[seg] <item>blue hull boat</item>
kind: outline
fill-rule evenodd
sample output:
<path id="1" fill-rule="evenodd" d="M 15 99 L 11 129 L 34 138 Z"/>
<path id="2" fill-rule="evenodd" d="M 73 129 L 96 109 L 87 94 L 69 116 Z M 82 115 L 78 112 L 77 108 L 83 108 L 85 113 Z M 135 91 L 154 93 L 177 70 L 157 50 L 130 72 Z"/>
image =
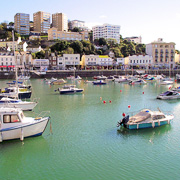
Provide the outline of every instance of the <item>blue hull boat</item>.
<path id="1" fill-rule="evenodd" d="M 148 109 L 144 109 L 134 115 L 131 116 L 131 118 L 128 114 L 126 117 L 124 113 L 123 113 L 124 118 L 117 123 L 117 127 L 122 126 L 126 127 L 125 128 L 133 130 L 134 129 L 154 128 L 164 125 L 171 123 L 169 122 L 175 117 L 172 115 L 166 115 L 162 112 L 160 110 L 158 111 L 153 111 Z"/>

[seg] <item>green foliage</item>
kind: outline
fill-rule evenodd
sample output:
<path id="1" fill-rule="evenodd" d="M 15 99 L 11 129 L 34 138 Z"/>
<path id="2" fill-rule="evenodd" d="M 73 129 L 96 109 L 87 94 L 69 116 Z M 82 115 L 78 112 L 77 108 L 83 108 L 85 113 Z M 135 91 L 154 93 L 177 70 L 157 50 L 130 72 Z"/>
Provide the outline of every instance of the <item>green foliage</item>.
<path id="1" fill-rule="evenodd" d="M 44 59 L 45 57 L 45 51 L 41 50 L 40 52 L 35 53 L 35 58 L 38 59 Z"/>
<path id="2" fill-rule="evenodd" d="M 105 38 L 100 38 L 99 41 L 99 46 L 102 46 L 107 44 L 107 42 Z"/>
<path id="3" fill-rule="evenodd" d="M 71 43 L 70 46 L 71 47 L 74 49 L 74 53 L 77 54 L 75 53 L 82 54 L 83 50 L 83 44 L 79 41 L 75 41 Z"/>
<path id="4" fill-rule="evenodd" d="M 81 29 L 77 27 L 75 27 L 70 31 L 75 32 L 81 32 Z"/>

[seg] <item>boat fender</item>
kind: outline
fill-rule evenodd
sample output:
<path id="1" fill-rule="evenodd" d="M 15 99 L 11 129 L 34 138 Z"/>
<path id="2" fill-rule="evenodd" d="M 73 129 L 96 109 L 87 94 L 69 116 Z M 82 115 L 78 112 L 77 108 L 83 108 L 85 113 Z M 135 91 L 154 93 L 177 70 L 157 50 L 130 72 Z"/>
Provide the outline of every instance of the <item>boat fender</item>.
<path id="1" fill-rule="evenodd" d="M 152 123 L 152 126 L 154 129 L 155 125 L 154 120 Z"/>
<path id="2" fill-rule="evenodd" d="M 158 121 L 158 125 L 160 126 L 160 121 Z"/>
<path id="3" fill-rule="evenodd" d="M 139 124 L 137 124 L 137 129 L 139 129 Z"/>
<path id="4" fill-rule="evenodd" d="M 36 117 L 35 120 L 39 120 L 43 118 L 41 117 Z"/>
<path id="5" fill-rule="evenodd" d="M 170 124 L 170 120 L 168 118 L 168 124 Z"/>
<path id="6" fill-rule="evenodd" d="M 3 140 L 2 133 L 1 131 L 0 138 L 0 142 L 4 141 Z"/>
<path id="7" fill-rule="evenodd" d="M 23 129 L 21 127 L 21 133 L 20 140 L 23 141 L 24 139 L 23 133 Z"/>

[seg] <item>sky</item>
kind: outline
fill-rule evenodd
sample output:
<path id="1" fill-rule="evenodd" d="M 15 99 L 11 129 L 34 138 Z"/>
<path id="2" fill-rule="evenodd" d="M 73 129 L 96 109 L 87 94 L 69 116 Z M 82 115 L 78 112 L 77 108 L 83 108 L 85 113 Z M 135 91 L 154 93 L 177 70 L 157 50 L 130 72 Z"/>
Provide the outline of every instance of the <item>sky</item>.
<path id="1" fill-rule="evenodd" d="M 53 14 L 59 12 L 66 14 L 69 20 L 78 20 L 85 21 L 86 25 L 90 28 L 95 25 L 101 25 L 107 23 L 116 25 L 120 25 L 120 33 L 124 39 L 126 37 L 138 36 L 142 36 L 142 43 L 147 44 L 152 42 L 162 37 L 164 42 L 172 42 L 176 43 L 176 49 L 180 51 L 180 0 L 89 0 L 91 1 L 83 0 L 33 0 L 29 1 L 17 0 L 12 0 L 6 1 L 0 0 L 0 23 L 5 22 L 14 22 L 14 15 L 17 13 L 25 13 L 30 14 L 30 20 L 34 21 L 33 20 L 33 13 L 40 11 L 47 12 Z"/>

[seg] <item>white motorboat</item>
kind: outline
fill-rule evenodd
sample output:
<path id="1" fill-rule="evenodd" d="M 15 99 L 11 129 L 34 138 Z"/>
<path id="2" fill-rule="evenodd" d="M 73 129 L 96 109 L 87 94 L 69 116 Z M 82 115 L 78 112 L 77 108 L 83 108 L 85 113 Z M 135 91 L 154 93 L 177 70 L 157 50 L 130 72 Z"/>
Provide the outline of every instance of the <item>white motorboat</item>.
<path id="1" fill-rule="evenodd" d="M 7 97 L 16 98 L 18 95 L 18 98 L 22 99 L 26 99 L 31 97 L 31 92 L 32 94 L 31 90 L 26 89 L 17 87 L 7 87 L 9 88 L 5 88 L 5 90 L 1 90 L 0 97 L 0 98 L 3 97 Z"/>
<path id="2" fill-rule="evenodd" d="M 22 140 L 27 137 L 39 136 L 42 135 L 42 134 L 47 126 L 50 117 L 39 117 L 35 118 L 31 117 L 25 117 L 22 110 L 17 108 L 0 108 L 0 117 L 1 121 L 0 132 L 0 142 L 4 141 L 5 140 L 9 140 L 18 139 Z"/>
<path id="3" fill-rule="evenodd" d="M 175 83 L 171 80 L 163 80 L 159 83 L 162 85 L 169 85 Z"/>
<path id="4" fill-rule="evenodd" d="M 79 93 L 83 92 L 83 89 L 76 88 L 76 86 L 74 85 L 66 85 L 64 86 L 62 87 L 64 88 L 59 88 L 56 90 L 54 91 L 59 91 L 60 94 L 72 94 Z"/>
<path id="5" fill-rule="evenodd" d="M 178 91 L 170 90 L 172 91 L 167 91 L 157 96 L 157 99 L 165 99 L 163 100 L 170 99 L 179 99 L 180 97 L 180 93 L 176 92 Z"/>
<path id="6" fill-rule="evenodd" d="M 171 123 L 169 122 L 175 117 L 172 115 L 166 115 L 161 111 L 153 111 L 149 109 L 144 109 L 136 113 L 132 113 L 132 116 L 127 115 L 127 116 L 123 113 L 124 118 L 117 123 L 117 127 L 122 126 L 129 129 L 138 129 L 151 128 L 158 127 L 164 125 Z"/>
<path id="7" fill-rule="evenodd" d="M 139 85 L 143 84 L 147 84 L 147 82 L 146 81 L 142 79 L 137 79 L 139 80 L 135 80 L 129 81 L 129 84 L 133 85 L 134 84 L 139 84 Z"/>
<path id="8" fill-rule="evenodd" d="M 30 78 L 30 76 L 28 76 L 20 75 L 19 77 L 18 75 L 18 80 L 29 80 Z"/>
<path id="9" fill-rule="evenodd" d="M 20 100 L 22 99 L 15 99 L 6 97 L 2 97 L 0 100 L 0 107 L 6 107 L 15 108 L 19 108 L 23 110 L 24 111 L 31 111 L 37 104 L 37 102 L 25 101 Z"/>
<path id="10" fill-rule="evenodd" d="M 106 80 L 108 78 L 106 76 L 100 75 L 102 76 L 97 76 L 97 80 Z"/>

